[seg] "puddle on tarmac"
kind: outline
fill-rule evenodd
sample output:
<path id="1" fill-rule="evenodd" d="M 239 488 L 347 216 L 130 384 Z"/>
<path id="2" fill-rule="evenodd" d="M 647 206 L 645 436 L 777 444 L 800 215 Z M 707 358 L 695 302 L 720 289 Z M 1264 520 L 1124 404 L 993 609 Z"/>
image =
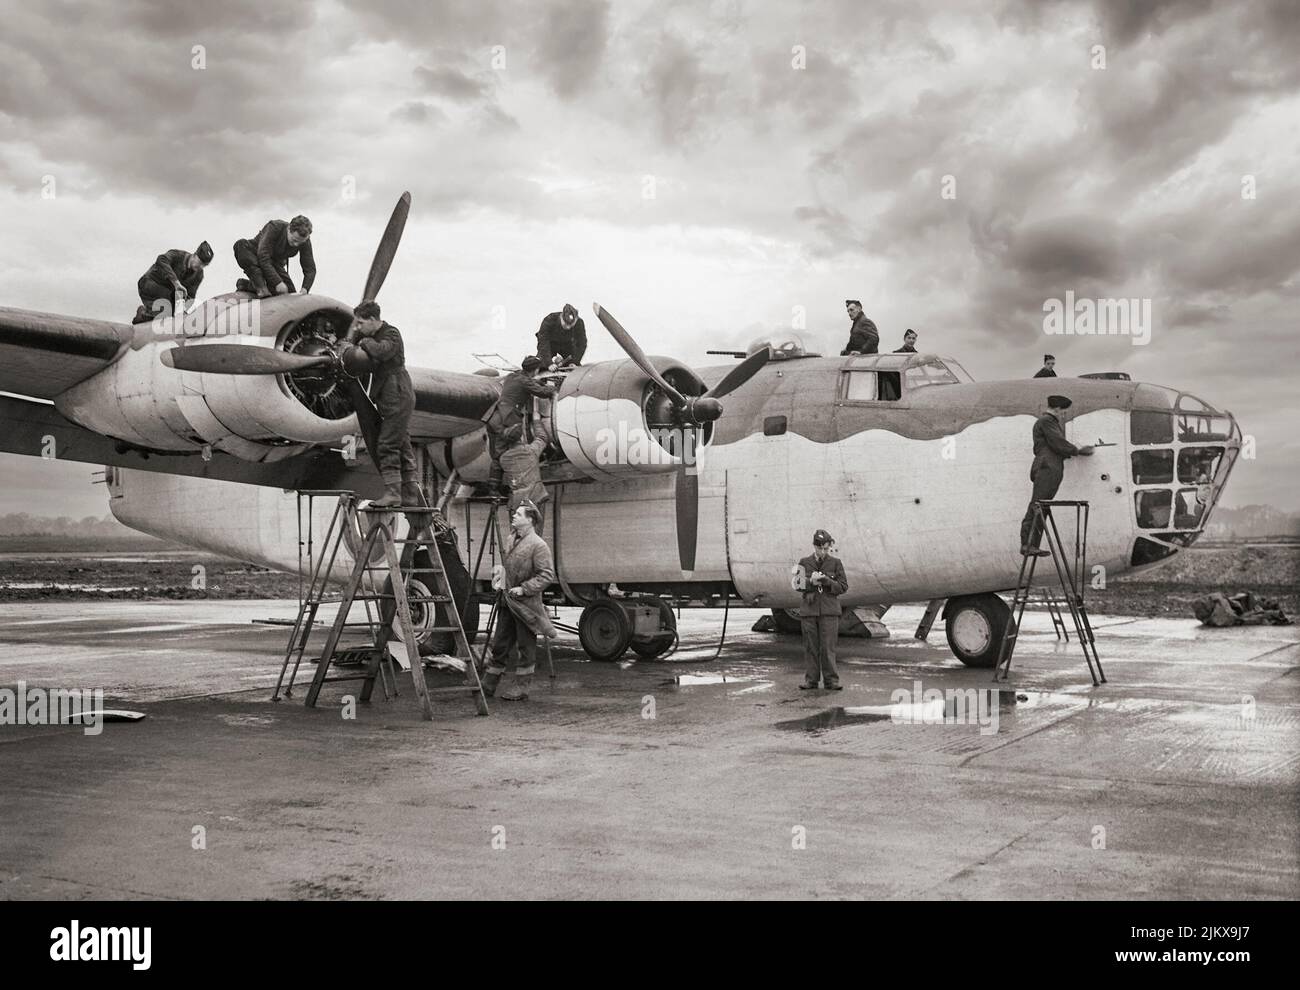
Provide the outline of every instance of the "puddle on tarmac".
<path id="1" fill-rule="evenodd" d="M 1035 692 L 991 688 L 987 689 L 965 689 L 982 692 L 988 700 L 980 699 L 975 708 L 969 705 L 970 695 L 964 695 L 960 710 L 957 698 L 949 692 L 946 698 L 934 698 L 928 702 L 836 707 L 823 710 L 807 717 L 776 722 L 776 727 L 784 730 L 814 733 L 846 726 L 895 721 L 904 724 L 969 724 L 982 706 L 986 712 L 992 707 L 994 694 L 1000 713 L 1016 708 L 1069 704 L 1074 705 L 1088 705 L 1091 699 L 1061 693 Z M 959 713 L 970 712 L 960 719 Z"/>
<path id="2" fill-rule="evenodd" d="M 791 731 L 815 732 L 850 725 L 889 721 L 891 716 L 887 713 L 883 714 L 873 711 L 864 712 L 858 709 L 839 706 L 819 712 L 805 718 L 782 721 L 775 724 L 779 728 Z"/>
<path id="3" fill-rule="evenodd" d="M 756 677 L 748 676 L 736 676 L 705 674 L 685 674 L 672 677 L 660 682 L 665 686 L 691 686 L 738 683 L 755 681 Z"/>

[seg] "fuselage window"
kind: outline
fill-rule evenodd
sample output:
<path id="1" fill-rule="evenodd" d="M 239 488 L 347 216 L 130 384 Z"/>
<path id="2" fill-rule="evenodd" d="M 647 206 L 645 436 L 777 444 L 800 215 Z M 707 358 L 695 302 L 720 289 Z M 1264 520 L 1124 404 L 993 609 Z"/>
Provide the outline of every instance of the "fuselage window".
<path id="1" fill-rule="evenodd" d="M 846 401 L 875 401 L 877 397 L 877 376 L 875 371 L 848 371 L 847 376 L 847 382 L 845 397 Z"/>

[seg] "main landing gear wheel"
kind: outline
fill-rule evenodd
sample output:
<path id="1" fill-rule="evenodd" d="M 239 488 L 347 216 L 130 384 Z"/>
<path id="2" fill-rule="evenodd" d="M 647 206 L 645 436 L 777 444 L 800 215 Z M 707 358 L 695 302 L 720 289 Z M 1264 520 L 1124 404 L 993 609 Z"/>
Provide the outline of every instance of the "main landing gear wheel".
<path id="1" fill-rule="evenodd" d="M 646 598 L 635 601 L 640 605 L 654 605 L 658 607 L 660 616 L 659 625 L 665 632 L 658 633 L 642 641 L 633 639 L 630 643 L 631 650 L 643 659 L 652 659 L 662 655 L 672 647 L 676 639 L 676 616 L 671 606 L 663 599 Z"/>
<path id="2" fill-rule="evenodd" d="M 771 612 L 775 626 L 778 632 L 789 635 L 800 635 L 802 631 L 802 625 L 795 609 L 772 608 Z"/>
<path id="3" fill-rule="evenodd" d="M 632 625 L 626 613 L 620 605 L 611 599 L 603 598 L 585 605 L 578 624 L 580 641 L 584 649 L 592 659 L 600 661 L 615 661 L 625 653 L 631 643 Z"/>
<path id="4" fill-rule="evenodd" d="M 996 665 L 1003 638 L 1011 617 L 1010 607 L 996 594 L 980 594 L 949 599 L 945 610 L 947 640 L 954 655 L 967 667 L 991 669 Z"/>

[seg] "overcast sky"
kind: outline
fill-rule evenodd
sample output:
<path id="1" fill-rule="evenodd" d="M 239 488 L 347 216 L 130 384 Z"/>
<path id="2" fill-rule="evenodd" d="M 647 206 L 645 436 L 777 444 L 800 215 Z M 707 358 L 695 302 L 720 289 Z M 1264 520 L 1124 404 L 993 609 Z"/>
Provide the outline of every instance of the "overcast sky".
<path id="1" fill-rule="evenodd" d="M 403 329 L 412 364 L 472 371 L 474 351 L 523 357 L 544 314 L 571 300 L 586 316 L 594 360 L 620 355 L 590 312 L 593 299 L 609 307 L 649 350 L 704 364 L 706 348 L 736 348 L 804 313 L 808 329 L 837 353 L 848 333 L 842 300 L 860 297 L 891 351 L 907 326 L 921 332 L 921 347 L 957 357 L 979 380 L 1030 376 L 1050 349 L 1064 374 L 1111 370 L 1187 389 L 1234 413 L 1257 442 L 1257 459 L 1238 465 L 1224 502 L 1300 509 L 1295 372 L 1300 256 L 1300 5 L 1293 2 L 961 2 L 665 3 L 342 0 L 314 5 L 232 0 L 216 5 L 139 0 L 90 3 L 0 1 L 0 305 L 126 320 L 136 307 L 135 282 L 160 250 L 211 241 L 217 253 L 201 295 L 234 288 L 233 240 L 253 236 L 266 219 L 305 213 L 315 222 L 316 291 L 354 302 L 391 206 L 404 188 L 413 192 L 412 217 L 381 300 L 386 318 Z M 89 486 L 91 468 L 0 455 L 0 510 L 103 515 L 105 490 Z M 1155 328 L 1145 348 L 1124 337 L 1045 337 L 1042 303 L 1065 296 L 1150 298 Z"/>

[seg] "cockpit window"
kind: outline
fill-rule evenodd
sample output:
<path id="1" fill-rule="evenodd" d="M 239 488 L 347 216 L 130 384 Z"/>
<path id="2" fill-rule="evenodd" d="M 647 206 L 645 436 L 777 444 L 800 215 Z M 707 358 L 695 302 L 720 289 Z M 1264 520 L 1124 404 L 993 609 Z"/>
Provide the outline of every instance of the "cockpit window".
<path id="1" fill-rule="evenodd" d="M 1169 490 L 1151 490 L 1135 492 L 1135 504 L 1138 526 L 1144 529 L 1168 529 L 1171 514 L 1172 494 Z"/>
<path id="2" fill-rule="evenodd" d="M 1174 461 L 1174 451 L 1167 449 L 1160 450 L 1135 451 L 1131 454 L 1134 483 L 1139 485 L 1166 484 L 1173 481 Z"/>
<path id="3" fill-rule="evenodd" d="M 1185 484 L 1207 484 L 1215 479 L 1219 462 L 1226 448 L 1220 447 L 1184 447 L 1178 454 L 1178 481 Z"/>
<path id="4" fill-rule="evenodd" d="M 907 369 L 904 374 L 908 391 L 922 387 L 940 384 L 957 384 L 960 380 L 940 361 L 928 361 L 923 364 L 916 365 Z"/>
<path id="5" fill-rule="evenodd" d="M 1173 417 L 1171 413 L 1135 409 L 1130 416 L 1131 444 L 1138 445 L 1169 443 L 1173 442 Z"/>

